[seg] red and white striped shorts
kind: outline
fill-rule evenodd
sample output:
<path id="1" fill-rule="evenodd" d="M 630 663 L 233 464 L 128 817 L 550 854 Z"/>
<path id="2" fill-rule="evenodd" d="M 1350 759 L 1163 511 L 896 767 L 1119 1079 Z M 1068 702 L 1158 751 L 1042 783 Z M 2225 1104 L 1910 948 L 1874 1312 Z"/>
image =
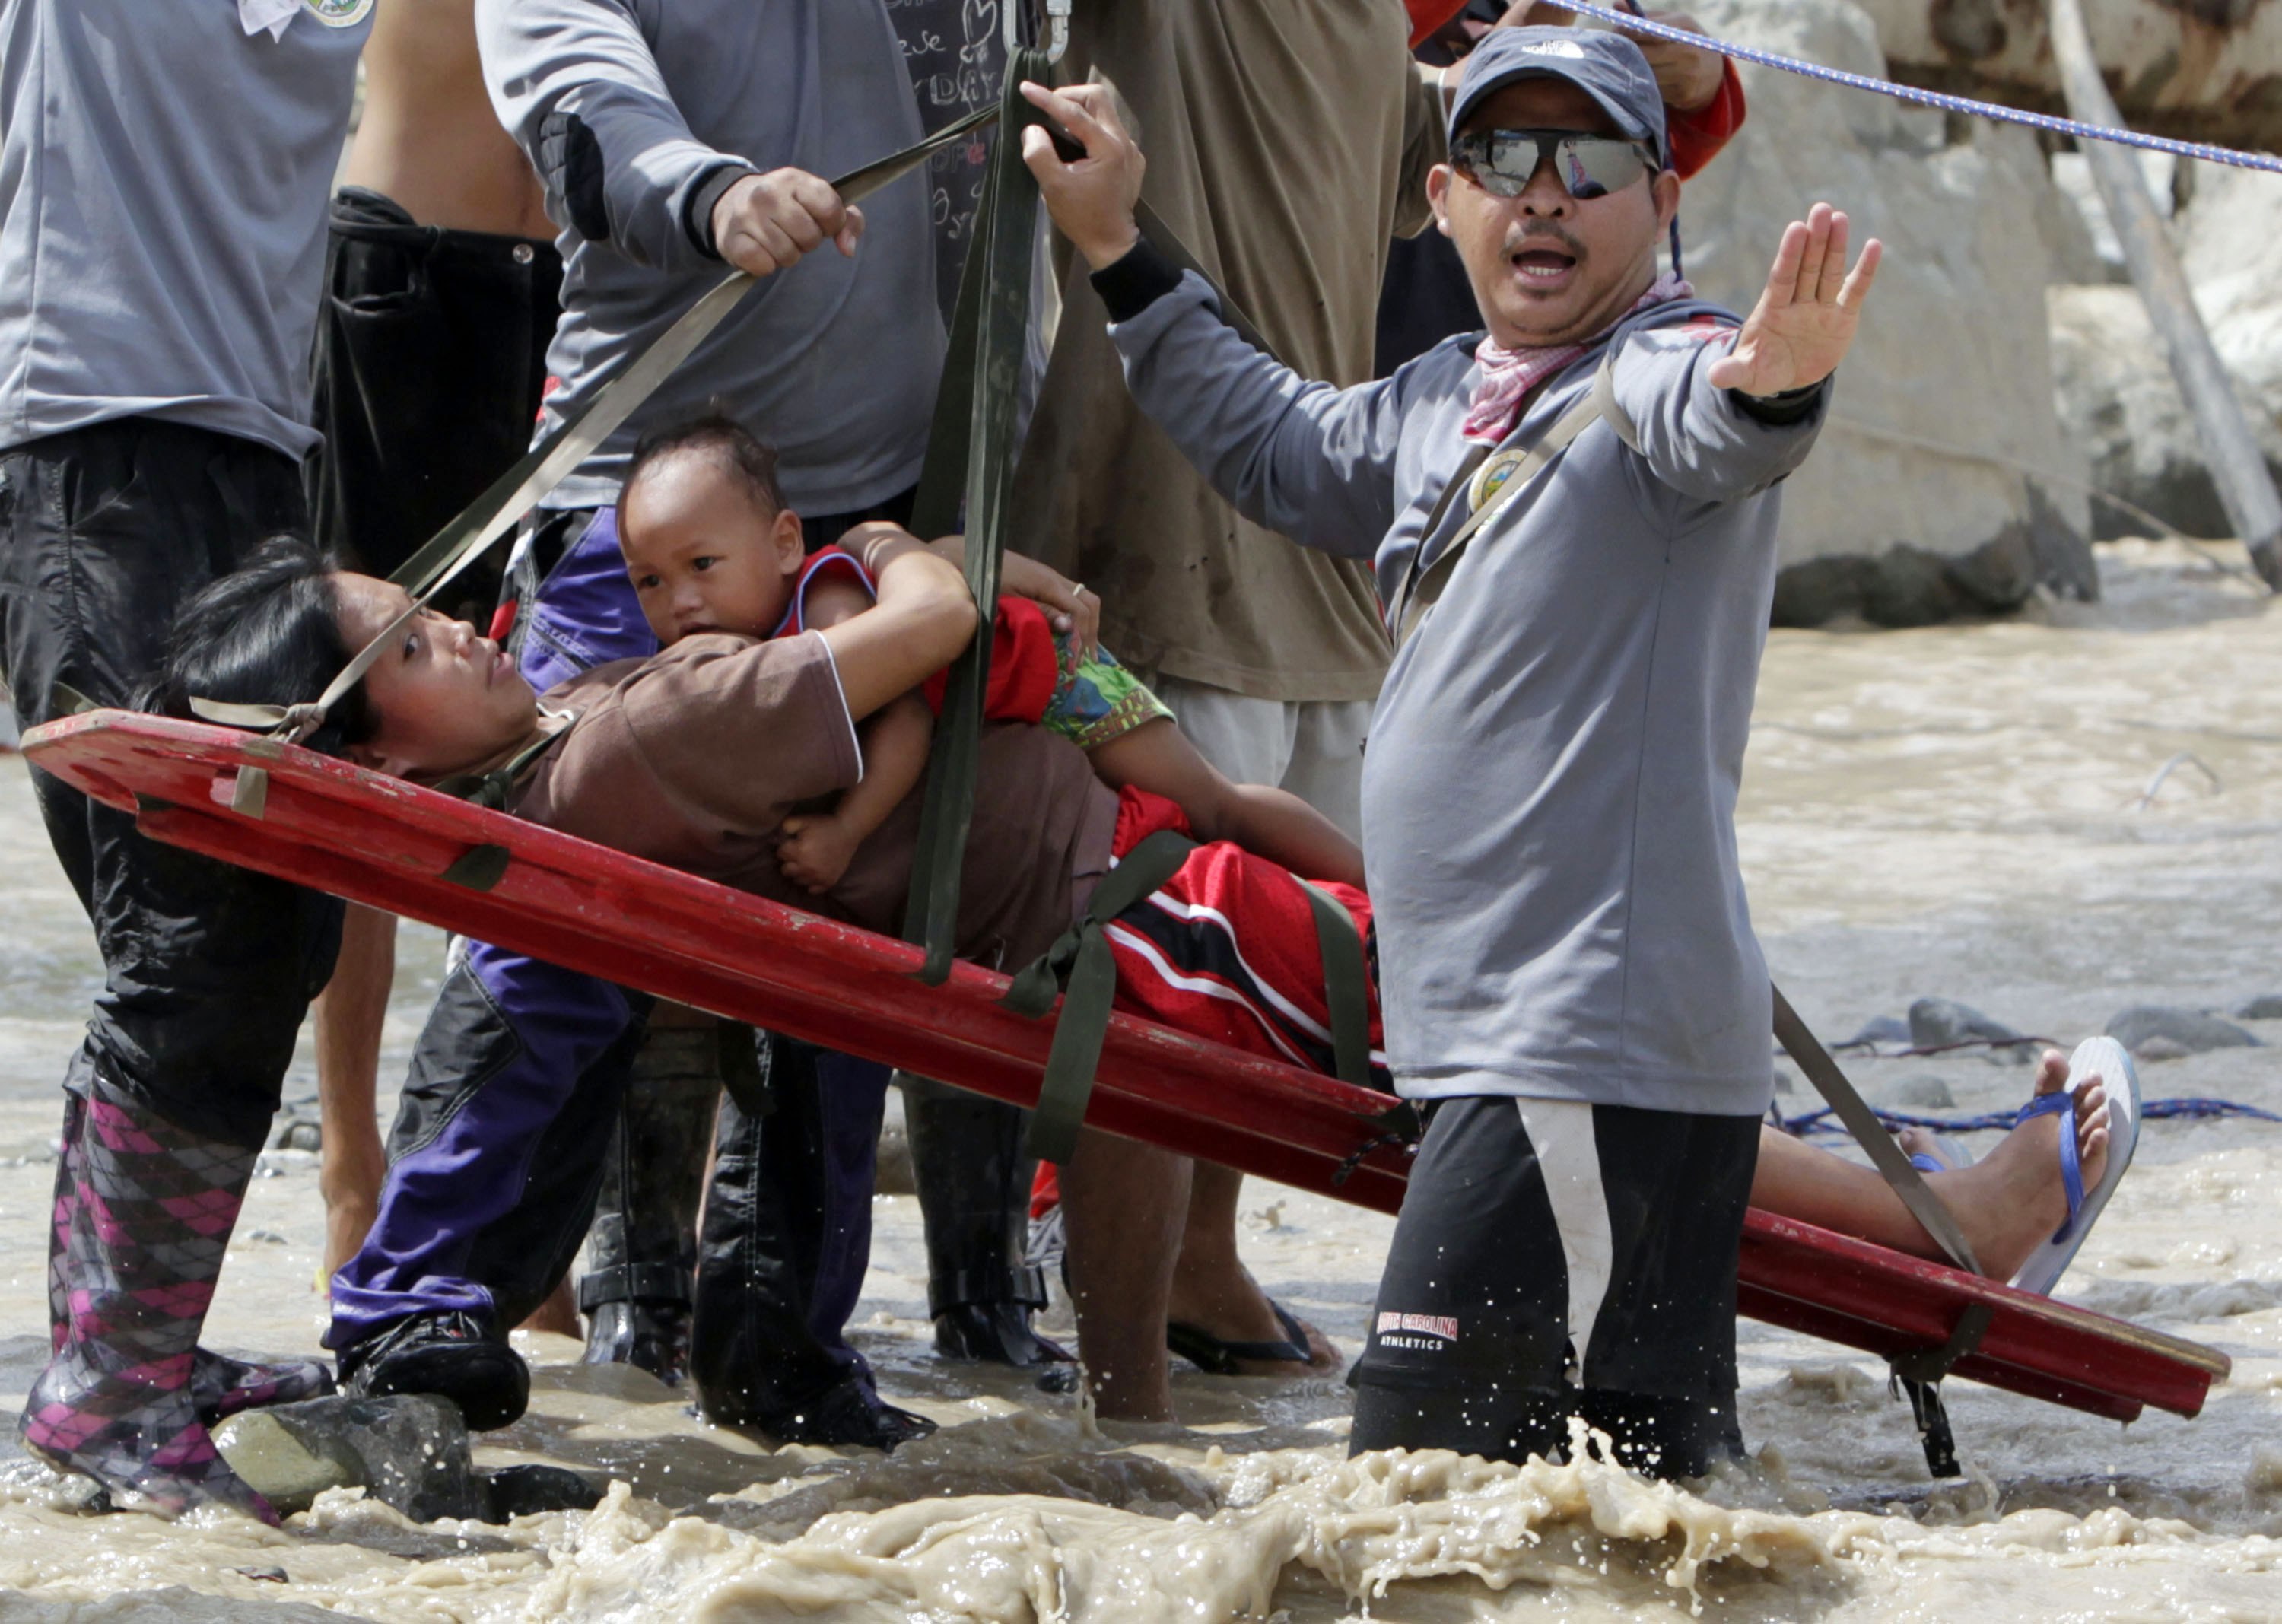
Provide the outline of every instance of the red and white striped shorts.
<path id="1" fill-rule="evenodd" d="M 1116 1008 L 1212 1041 L 1327 1075 L 1336 1075 L 1321 958 L 1312 907 L 1304 887 L 1287 869 L 1222 840 L 1200 845 L 1165 885 L 1110 922 L 1106 930 L 1118 971 Z M 1187 833 L 1187 820 L 1177 805 L 1165 798 L 1129 787 L 1122 789 L 1113 851 L 1121 857 L 1149 835 L 1165 829 Z M 1317 881 L 1316 887 L 1346 908 L 1368 948 L 1371 925 L 1370 902 L 1362 891 L 1339 883 Z M 1371 1057 L 1376 1083 L 1386 1088 L 1374 954 L 1367 951 Z"/>

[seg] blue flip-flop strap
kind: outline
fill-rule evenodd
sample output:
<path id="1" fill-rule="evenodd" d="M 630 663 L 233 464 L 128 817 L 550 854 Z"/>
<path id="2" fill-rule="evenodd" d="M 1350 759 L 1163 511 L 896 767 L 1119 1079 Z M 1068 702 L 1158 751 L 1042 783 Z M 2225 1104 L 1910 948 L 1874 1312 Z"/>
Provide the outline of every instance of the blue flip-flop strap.
<path id="1" fill-rule="evenodd" d="M 1937 1157 L 1923 1153 L 1913 1153 L 1909 1159 L 1913 1166 L 1921 1172 L 1929 1174 L 1944 1172 L 1950 1170 Z"/>
<path id="2" fill-rule="evenodd" d="M 2016 1116 L 2015 1128 L 2039 1115 L 2067 1112 L 2071 1119 L 2063 1124 L 2060 1138 L 2061 1166 L 2069 1216 L 2052 1238 L 2055 1241 L 2065 1241 L 2072 1233 L 2084 1203 L 2084 1193 L 2073 1115 L 2076 1102 L 2072 1092 L 2061 1091 L 2035 1097 Z"/>

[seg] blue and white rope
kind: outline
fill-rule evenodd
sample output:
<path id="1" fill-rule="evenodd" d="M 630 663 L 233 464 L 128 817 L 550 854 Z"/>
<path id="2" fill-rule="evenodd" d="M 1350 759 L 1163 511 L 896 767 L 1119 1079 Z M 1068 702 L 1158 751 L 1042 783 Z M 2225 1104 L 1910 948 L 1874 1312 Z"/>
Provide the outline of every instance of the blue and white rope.
<path id="1" fill-rule="evenodd" d="M 2282 1123 L 2282 1115 L 2237 1101 L 2191 1097 L 2144 1101 L 2138 1113 L 2142 1121 L 2212 1119 L 2232 1117 Z M 1874 1115 L 1890 1129 L 1913 1126 L 1946 1133 L 2008 1131 L 2017 1125 L 2018 1113 L 2008 1111 L 1974 1115 L 1939 1115 L 1906 1113 L 1873 1107 Z M 1820 1134 L 1843 1135 L 1846 1131 L 1830 1107 L 1825 1107 L 1787 1117 L 1777 1109 L 1772 1113 L 1776 1126 L 1798 1138 Z"/>
<path id="2" fill-rule="evenodd" d="M 2093 139 L 2239 167 L 2282 174 L 2282 158 L 2153 135 L 2123 128 L 2104 126 L 1908 86 L 1720 40 L 1583 0 L 1548 0 L 1559 8 L 1630 32 L 1718 51 L 1728 58 L 1941 110 L 2012 123 L 2083 139 Z"/>

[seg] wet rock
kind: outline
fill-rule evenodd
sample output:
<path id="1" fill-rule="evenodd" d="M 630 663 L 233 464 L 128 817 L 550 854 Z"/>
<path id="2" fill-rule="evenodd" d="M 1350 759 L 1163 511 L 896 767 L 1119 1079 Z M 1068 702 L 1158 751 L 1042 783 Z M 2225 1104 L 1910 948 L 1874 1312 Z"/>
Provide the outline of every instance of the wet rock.
<path id="1" fill-rule="evenodd" d="M 485 1520 L 501 1524 L 517 1517 L 555 1511 L 591 1510 L 601 1502 L 603 1491 L 579 1473 L 544 1464 L 525 1464 L 499 1469 L 485 1474 L 490 1504 Z"/>
<path id="2" fill-rule="evenodd" d="M 1916 1000 L 1910 1007 L 1908 1020 L 1910 1037 L 1913 1046 L 1929 1049 L 1980 1040 L 1993 1040 L 1985 1053 L 1997 1063 L 2009 1063 L 2027 1058 L 2034 1040 L 1971 1006 L 1946 998 L 1931 998 Z"/>
<path id="3" fill-rule="evenodd" d="M 1949 1084 L 1940 1076 L 1929 1074 L 1918 1074 L 1899 1079 L 1879 1092 L 1877 1103 L 1889 1108 L 1916 1110 L 1952 1109 L 1955 1107 L 1955 1100 Z"/>
<path id="4" fill-rule="evenodd" d="M 2260 1020 L 2282 1019 L 2282 993 L 2268 993 L 2255 997 L 2236 1006 L 2229 1013 L 2237 1020 Z"/>
<path id="5" fill-rule="evenodd" d="M 224 1422 L 215 1434 L 217 1445 L 232 1467 L 284 1514 L 306 1510 L 325 1488 L 357 1487 L 415 1521 L 481 1517 L 491 1496 L 471 1465 L 467 1429 L 455 1405 L 431 1395 L 396 1395 L 384 1398 L 330 1397 L 245 1412 Z"/>
<path id="6" fill-rule="evenodd" d="M 2260 1045 L 2260 1040 L 2247 1030 L 2214 1014 L 2176 1006 L 2139 1005 L 2120 1011 L 2107 1022 L 2106 1032 L 2138 1058 L 2152 1060 L 2174 1058 L 2222 1048 Z"/>
<path id="7" fill-rule="evenodd" d="M 314 1097 L 307 1100 L 290 1101 L 282 1106 L 273 1123 L 268 1147 L 276 1150 L 315 1152 L 322 1148 L 322 1127 L 319 1104 Z"/>
<path id="8" fill-rule="evenodd" d="M 1909 1045 L 1913 1040 L 1907 1022 L 1893 1016 L 1878 1016 L 1865 1023 L 1843 1047 L 1869 1046 L 1882 1044 Z"/>
<path id="9" fill-rule="evenodd" d="M 345 1449 L 328 1448 L 322 1440 L 311 1441 L 278 1421 L 271 1412 L 257 1410 L 229 1418 L 215 1429 L 216 1444 L 237 1474 L 262 1493 L 283 1516 L 305 1511 L 327 1489 L 357 1486 L 361 1464 Z"/>

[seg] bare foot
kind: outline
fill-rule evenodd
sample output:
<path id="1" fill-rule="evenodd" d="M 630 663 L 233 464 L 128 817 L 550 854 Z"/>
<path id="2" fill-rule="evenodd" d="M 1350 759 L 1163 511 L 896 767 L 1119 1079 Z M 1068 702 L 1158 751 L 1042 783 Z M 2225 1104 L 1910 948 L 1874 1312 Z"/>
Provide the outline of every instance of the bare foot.
<path id="1" fill-rule="evenodd" d="M 1957 1219 L 1988 1278 L 2009 1281 L 2031 1252 L 2067 1219 L 2067 1198 L 2061 1177 L 2058 1136 L 2065 1122 L 2076 1133 L 2084 1187 L 2089 1192 L 2106 1169 L 2110 1121 L 2105 1080 L 2094 1075 L 2076 1090 L 2073 1118 L 2060 1113 L 2039 1116 L 2012 1131 L 1988 1155 L 1967 1168 L 1928 1176 L 1928 1183 Z M 2040 1096 L 2060 1091 L 2068 1077 L 2069 1061 L 2057 1052 L 2047 1052 L 2040 1060 L 2034 1092 Z"/>
<path id="2" fill-rule="evenodd" d="M 1208 1270 L 1186 1265 L 1176 1272 L 1168 1313 L 1168 1323 L 1191 1325 L 1226 1342 L 1284 1342 L 1289 1336 L 1264 1293 L 1241 1263 L 1231 1263 Z M 1343 1356 L 1315 1326 L 1300 1320 L 1310 1357 L 1305 1362 L 1285 1360 L 1238 1360 L 1239 1374 L 1285 1377 L 1337 1373 L 1344 1365 Z"/>

